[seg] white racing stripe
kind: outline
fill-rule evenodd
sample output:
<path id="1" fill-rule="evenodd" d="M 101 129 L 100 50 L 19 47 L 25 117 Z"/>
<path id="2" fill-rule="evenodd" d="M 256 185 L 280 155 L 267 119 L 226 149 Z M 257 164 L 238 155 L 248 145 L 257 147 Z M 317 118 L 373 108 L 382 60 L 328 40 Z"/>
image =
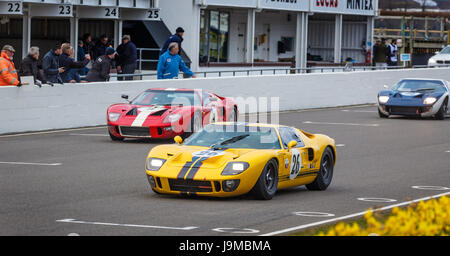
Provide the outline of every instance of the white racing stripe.
<path id="1" fill-rule="evenodd" d="M 260 235 L 261 236 L 273 236 L 300 230 L 325 224 L 353 218 L 363 216 L 369 211 L 362 211 L 364 212 L 360 212 L 335 218 L 329 219 L 322 221 L 297 226 L 276 231 Z M 376 210 L 373 211 L 382 211 L 394 208 L 408 205 L 412 203 L 416 203 L 420 201 L 431 200 L 429 199 L 437 198 L 443 196 L 450 195 L 450 192 L 440 194 L 436 195 L 422 198 L 391 205 L 376 209 Z"/>
<path id="2" fill-rule="evenodd" d="M 151 107 L 147 108 L 143 107 L 144 108 L 138 108 L 138 111 L 140 111 L 136 118 L 131 125 L 131 126 L 136 127 L 141 127 L 146 120 L 148 116 L 154 113 L 166 109 L 162 107 Z"/>
<path id="3" fill-rule="evenodd" d="M 307 121 L 302 122 L 305 124 L 315 124 L 332 125 L 338 125 L 355 126 L 360 126 L 373 127 L 377 127 L 380 125 L 378 124 L 368 124 L 350 123 L 341 123 L 323 122 L 319 122 Z"/>
<path id="4" fill-rule="evenodd" d="M 0 160 L 0 164 L 18 165 L 29 165 L 46 166 L 59 166 L 63 164 L 61 163 L 40 163 L 24 162 L 1 162 Z"/>
<path id="5" fill-rule="evenodd" d="M 126 227 L 147 228 L 161 229 L 180 230 L 184 230 L 186 231 L 195 229 L 199 228 L 194 226 L 182 227 L 176 227 L 160 226 L 146 225 L 128 224 L 108 223 L 102 222 L 98 222 L 80 221 L 73 219 L 62 219 L 60 220 L 56 220 L 56 222 L 66 223 L 85 224 L 96 225 L 115 226 Z"/>

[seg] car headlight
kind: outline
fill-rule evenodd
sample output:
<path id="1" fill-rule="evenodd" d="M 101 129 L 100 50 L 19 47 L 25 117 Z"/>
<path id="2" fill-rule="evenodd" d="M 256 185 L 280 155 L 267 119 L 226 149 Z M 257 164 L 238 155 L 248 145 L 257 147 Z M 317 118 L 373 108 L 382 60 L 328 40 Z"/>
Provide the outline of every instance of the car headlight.
<path id="1" fill-rule="evenodd" d="M 152 171 L 158 171 L 162 166 L 165 162 L 166 161 L 165 159 L 153 158 L 149 158 L 147 161 L 146 168 L 147 170 Z"/>
<path id="2" fill-rule="evenodd" d="M 236 175 L 240 174 L 249 168 L 249 163 L 245 162 L 229 162 L 222 172 L 221 175 Z"/>
<path id="3" fill-rule="evenodd" d="M 433 65 L 437 63 L 437 60 L 432 58 L 430 58 L 428 62 L 428 65 Z"/>
<path id="4" fill-rule="evenodd" d="M 434 104 L 437 100 L 437 98 L 433 97 L 428 97 L 424 100 L 423 104 L 429 105 Z"/>
<path id="5" fill-rule="evenodd" d="M 182 116 L 181 114 L 170 114 L 166 116 L 164 120 L 164 123 L 172 123 L 176 122 L 180 120 Z"/>
<path id="6" fill-rule="evenodd" d="M 383 103 L 383 104 L 388 102 L 389 98 L 389 96 L 380 96 L 378 97 L 379 103 Z"/>
<path id="7" fill-rule="evenodd" d="M 117 121 L 121 115 L 121 113 L 111 112 L 109 113 L 108 114 L 108 119 L 113 122 Z"/>

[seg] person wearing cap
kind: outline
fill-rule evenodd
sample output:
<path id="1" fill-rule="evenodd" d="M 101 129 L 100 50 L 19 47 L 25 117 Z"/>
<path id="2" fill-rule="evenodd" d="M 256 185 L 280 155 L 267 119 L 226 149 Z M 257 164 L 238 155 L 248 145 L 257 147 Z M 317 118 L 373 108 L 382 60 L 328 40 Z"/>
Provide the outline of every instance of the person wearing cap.
<path id="1" fill-rule="evenodd" d="M 59 66 L 59 55 L 62 53 L 61 44 L 57 43 L 54 47 L 54 48 L 47 52 L 43 58 L 42 63 L 42 65 L 44 73 L 44 77 L 47 82 L 54 83 L 58 83 L 62 84 L 63 82 L 61 78 L 60 73 L 64 73 L 64 68 Z"/>
<path id="2" fill-rule="evenodd" d="M 196 77 L 194 73 L 188 68 L 178 53 L 179 51 L 178 45 L 175 41 L 169 45 L 169 50 L 164 53 L 164 54 L 160 56 L 157 67 L 157 79 L 178 79 L 178 77 L 180 70 L 187 75 L 194 78 Z"/>
<path id="3" fill-rule="evenodd" d="M 114 49 L 110 47 L 108 47 L 105 51 L 105 55 L 103 55 L 97 58 L 93 64 L 86 77 L 87 82 L 104 82 L 109 80 L 112 61 L 115 57 L 116 53 Z"/>
<path id="4" fill-rule="evenodd" d="M 21 86 L 18 75 L 13 62 L 13 58 L 15 51 L 13 47 L 9 45 L 5 45 L 2 49 L 0 59 L 0 86 Z"/>
<path id="5" fill-rule="evenodd" d="M 181 44 L 184 39 L 183 38 L 184 33 L 184 29 L 180 27 L 178 27 L 175 34 L 169 37 L 169 38 L 165 43 L 162 49 L 161 50 L 160 55 L 164 54 L 168 49 L 170 44 L 174 42 L 178 44 L 179 51 L 181 51 Z"/>
<path id="6" fill-rule="evenodd" d="M 119 45 L 116 50 L 117 54 L 117 70 L 119 74 L 134 74 L 136 69 L 137 61 L 137 50 L 135 44 L 131 40 L 130 35 L 124 35 L 122 38 L 122 44 Z M 124 80 L 133 80 L 133 76 L 126 76 Z M 118 80 L 123 80 L 125 77 L 118 77 Z"/>

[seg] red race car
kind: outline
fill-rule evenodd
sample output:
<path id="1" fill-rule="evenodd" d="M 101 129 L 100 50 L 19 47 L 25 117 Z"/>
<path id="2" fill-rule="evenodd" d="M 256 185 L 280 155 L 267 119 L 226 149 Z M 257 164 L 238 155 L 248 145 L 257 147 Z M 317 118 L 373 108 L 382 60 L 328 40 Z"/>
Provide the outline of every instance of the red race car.
<path id="1" fill-rule="evenodd" d="M 232 99 L 218 96 L 218 95 L 198 89 L 155 88 L 146 90 L 128 103 L 116 104 L 110 106 L 107 110 L 107 121 L 109 134 L 112 140 L 119 141 L 125 138 L 172 138 L 178 135 L 186 137 L 192 133 L 201 129 L 204 125 L 218 121 L 237 121 L 238 111 L 237 106 Z M 122 95 L 122 98 L 128 100 L 128 95 Z"/>

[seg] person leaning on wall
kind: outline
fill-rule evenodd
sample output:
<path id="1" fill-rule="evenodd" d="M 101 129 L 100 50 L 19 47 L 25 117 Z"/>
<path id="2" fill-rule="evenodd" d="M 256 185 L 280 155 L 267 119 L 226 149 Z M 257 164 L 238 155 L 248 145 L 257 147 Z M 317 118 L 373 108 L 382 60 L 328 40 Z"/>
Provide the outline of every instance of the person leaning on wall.
<path id="1" fill-rule="evenodd" d="M 41 85 L 46 83 L 46 82 L 38 67 L 38 63 L 39 55 L 40 55 L 39 48 L 35 46 L 34 46 L 29 49 L 27 56 L 22 60 L 19 70 L 19 75 L 20 77 L 27 76 L 33 76 L 34 81 L 36 85 L 41 86 Z"/>

